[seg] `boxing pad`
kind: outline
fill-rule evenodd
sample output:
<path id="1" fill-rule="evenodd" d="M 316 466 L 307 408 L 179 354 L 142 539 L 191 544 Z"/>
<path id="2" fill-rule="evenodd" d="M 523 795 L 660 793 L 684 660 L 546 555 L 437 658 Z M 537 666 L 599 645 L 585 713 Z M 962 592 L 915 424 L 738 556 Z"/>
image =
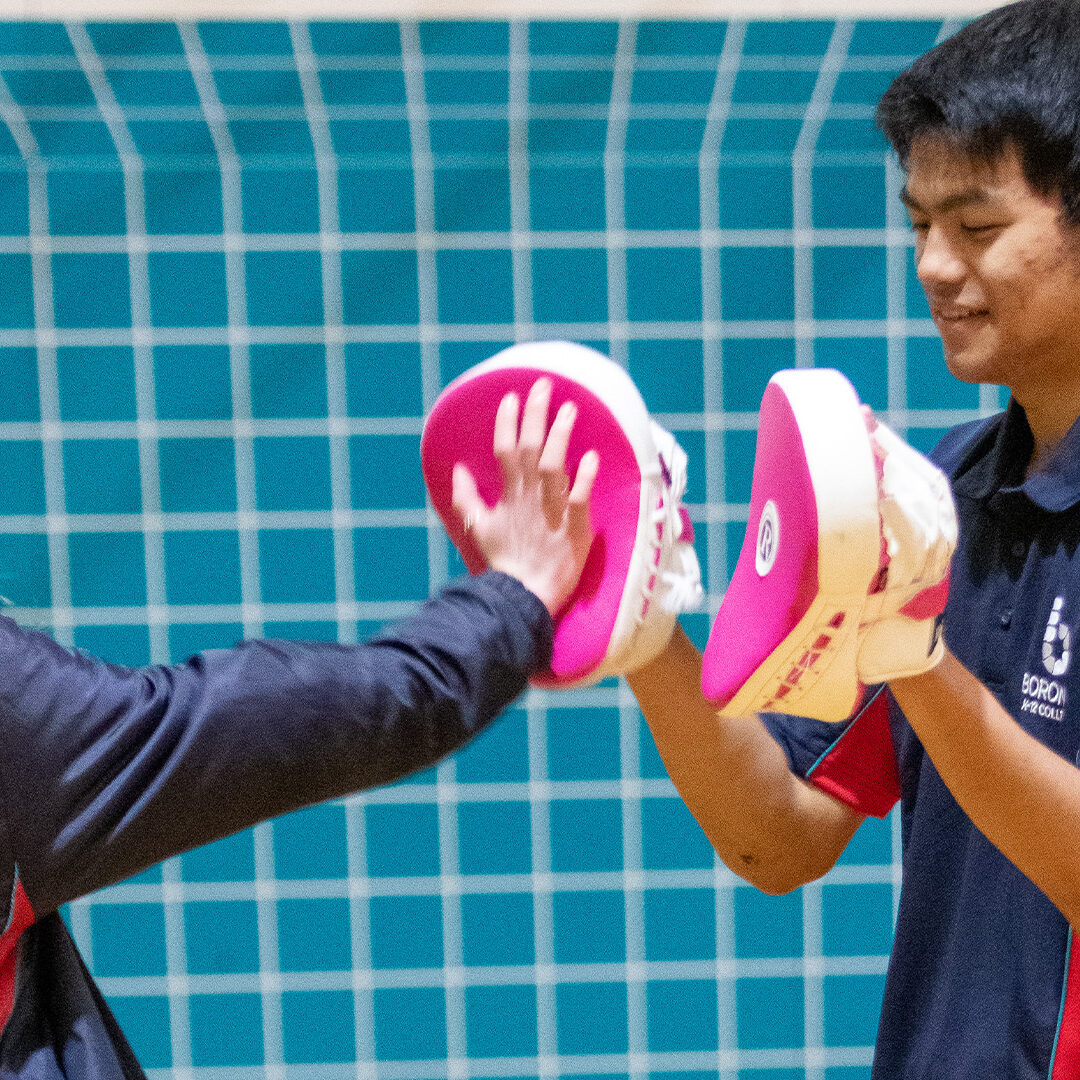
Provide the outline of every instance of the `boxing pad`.
<path id="1" fill-rule="evenodd" d="M 485 559 L 452 506 L 452 472 L 458 462 L 470 469 L 484 502 L 493 507 L 500 499 L 504 477 L 492 450 L 496 409 L 505 395 L 515 392 L 523 401 L 538 378 L 547 377 L 552 383 L 549 421 L 566 400 L 576 404 L 577 415 L 567 451 L 566 470 L 573 477 L 583 455 L 592 448 L 599 453 L 599 467 L 589 504 L 594 539 L 579 583 L 555 620 L 551 669 L 533 679 L 535 685 L 561 687 L 591 684 L 605 677 L 631 672 L 656 656 L 670 638 L 678 613 L 699 604 L 702 590 L 690 519 L 681 501 L 686 486 L 686 455 L 671 434 L 652 422 L 639 392 L 625 370 L 593 349 L 566 341 L 513 345 L 462 374 L 441 393 L 425 423 L 421 443 L 421 466 L 432 504 L 471 573 L 486 569 Z"/>
<path id="2" fill-rule="evenodd" d="M 779 371 L 769 382 L 761 404 L 748 525 L 738 562 L 710 633 L 703 661 L 702 692 L 723 712 L 737 715 L 776 710 L 835 722 L 846 719 L 858 705 L 867 684 L 927 670 L 942 658 L 940 623 L 947 596 L 949 563 L 958 537 L 955 512 L 947 479 L 934 465 L 870 416 L 845 376 L 828 369 Z"/>

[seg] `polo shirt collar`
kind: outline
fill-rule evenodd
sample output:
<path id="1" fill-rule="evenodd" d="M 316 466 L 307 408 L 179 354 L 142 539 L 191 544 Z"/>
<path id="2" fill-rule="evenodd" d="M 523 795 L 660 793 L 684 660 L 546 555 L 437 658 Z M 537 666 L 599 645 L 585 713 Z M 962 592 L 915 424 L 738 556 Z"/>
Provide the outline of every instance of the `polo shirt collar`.
<path id="1" fill-rule="evenodd" d="M 1034 504 L 1049 512 L 1060 512 L 1080 503 L 1080 418 L 1074 423 L 1041 471 L 1025 480 L 1024 474 L 1034 448 L 1034 439 L 1023 408 L 1011 397 L 1008 407 L 996 429 L 996 434 L 989 446 L 982 439 L 967 461 L 962 464 L 953 482 L 953 490 L 960 495 L 983 501 L 998 492 L 1002 494 L 1022 493 Z"/>

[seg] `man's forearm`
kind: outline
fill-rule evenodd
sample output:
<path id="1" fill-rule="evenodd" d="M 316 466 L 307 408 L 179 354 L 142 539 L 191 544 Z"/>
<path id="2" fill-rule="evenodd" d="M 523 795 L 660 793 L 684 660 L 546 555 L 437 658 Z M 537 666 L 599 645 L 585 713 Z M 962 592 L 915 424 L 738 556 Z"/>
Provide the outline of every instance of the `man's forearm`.
<path id="1" fill-rule="evenodd" d="M 628 677 L 674 784 L 723 861 L 734 871 L 766 892 L 782 893 L 817 877 L 830 868 L 861 821 L 863 816 L 791 774 L 785 755 L 757 718 L 720 717 L 700 692 L 701 656 L 679 628 L 666 649 L 655 661 Z"/>
<path id="2" fill-rule="evenodd" d="M 1074 927 L 1080 928 L 1080 770 L 1023 730 L 992 695 L 950 652 L 938 667 L 923 675 L 891 682 L 890 688 L 952 795 L 975 824 L 1024 874 L 1043 890 Z"/>

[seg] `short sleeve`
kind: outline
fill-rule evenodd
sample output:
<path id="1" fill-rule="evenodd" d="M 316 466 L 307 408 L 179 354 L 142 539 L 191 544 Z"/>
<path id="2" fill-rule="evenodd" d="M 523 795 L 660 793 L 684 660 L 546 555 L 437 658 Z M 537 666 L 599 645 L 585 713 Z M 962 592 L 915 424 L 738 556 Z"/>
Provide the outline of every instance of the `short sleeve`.
<path id="1" fill-rule="evenodd" d="M 890 720 L 890 694 L 881 686 L 845 724 L 839 725 L 817 720 L 774 713 L 764 715 L 762 719 L 770 733 L 783 749 L 793 772 L 857 811 L 875 817 L 885 817 L 900 798 L 899 773 Z"/>

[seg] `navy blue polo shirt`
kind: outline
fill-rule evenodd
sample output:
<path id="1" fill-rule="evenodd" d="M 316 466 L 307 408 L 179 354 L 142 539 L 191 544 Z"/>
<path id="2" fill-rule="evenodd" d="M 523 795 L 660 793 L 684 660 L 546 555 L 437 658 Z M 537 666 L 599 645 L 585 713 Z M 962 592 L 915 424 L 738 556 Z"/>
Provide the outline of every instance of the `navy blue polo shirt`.
<path id="1" fill-rule="evenodd" d="M 784 748 L 793 770 L 861 811 L 883 815 L 899 797 L 902 828 L 903 876 L 895 940 L 888 970 L 872 1075 L 875 1080 L 1058 1080 L 1080 1076 L 1080 947 L 1071 951 L 1071 931 L 1061 911 L 976 828 L 952 796 L 896 703 L 884 689 L 837 736 L 837 726 L 777 715 L 766 716 L 767 727 Z M 1021 727 L 1070 762 L 1076 763 L 1080 740 L 1080 504 L 1080 421 L 1074 425 L 1043 472 L 1024 480 L 1034 441 L 1022 408 L 1013 402 L 1004 413 L 956 428 L 945 436 L 932 456 L 951 478 L 960 525 L 944 626 L 948 648 L 992 693 Z"/>

